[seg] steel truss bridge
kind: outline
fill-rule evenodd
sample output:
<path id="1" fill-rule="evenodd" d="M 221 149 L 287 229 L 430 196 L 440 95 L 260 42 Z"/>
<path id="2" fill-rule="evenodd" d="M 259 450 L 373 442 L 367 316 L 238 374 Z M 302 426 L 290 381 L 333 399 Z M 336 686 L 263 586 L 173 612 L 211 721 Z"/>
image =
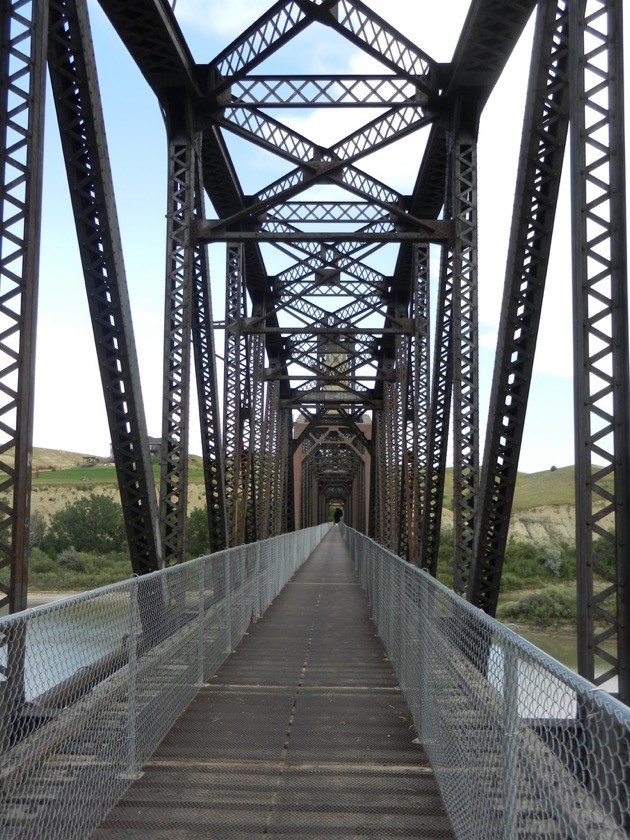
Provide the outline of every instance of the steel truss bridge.
<path id="1" fill-rule="evenodd" d="M 35 348 L 46 66 L 52 85 L 133 569 L 139 575 L 183 560 L 186 538 L 189 410 L 196 379 L 211 546 L 214 551 L 316 524 L 340 506 L 348 524 L 433 574 L 436 568 L 449 436 L 452 428 L 455 590 L 492 615 L 497 604 L 562 171 L 568 171 L 571 191 L 576 493 L 580 673 L 597 684 L 617 675 L 621 699 L 630 699 L 628 338 L 621 0 L 473 0 L 450 63 L 438 62 L 359 0 L 280 0 L 216 57 L 196 63 L 166 0 L 98 0 L 160 104 L 169 145 L 160 488 L 154 486 L 128 291 L 86 0 L 6 0 L 2 5 L 1 145 L 0 510 L 1 603 L 16 612 L 26 605 Z M 477 144 L 481 114 L 525 26 L 533 16 L 535 28 L 499 330 L 485 444 L 481 447 L 478 375 Z M 264 74 L 265 62 L 310 26 L 333 33 L 370 57 L 377 71 L 367 75 Z M 253 194 L 246 193 L 228 142 L 232 135 L 267 151 L 283 164 L 283 174 Z M 360 127 L 326 147 L 291 128 L 291 109 L 329 109 L 331 117 L 353 108 Z M 416 133 L 418 158 L 408 160 L 413 186 L 407 194 L 371 176 L 367 158 Z M 225 245 L 225 298 L 225 313 L 212 311 L 208 243 Z M 437 278 L 437 301 L 429 302 L 430 274 Z"/>

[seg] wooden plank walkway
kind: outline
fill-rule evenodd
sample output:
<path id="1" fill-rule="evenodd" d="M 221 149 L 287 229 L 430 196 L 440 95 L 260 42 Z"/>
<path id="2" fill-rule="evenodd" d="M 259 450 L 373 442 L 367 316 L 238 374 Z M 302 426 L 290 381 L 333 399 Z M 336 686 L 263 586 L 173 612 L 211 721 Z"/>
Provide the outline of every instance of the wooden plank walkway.
<path id="1" fill-rule="evenodd" d="M 365 595 L 360 587 L 339 529 L 335 526 L 238 647 L 178 721 L 131 788 L 92 837 L 96 840 L 187 840 L 193 838 L 251 838 L 265 836 L 291 838 L 412 838 L 448 840 L 453 835 L 423 749 L 415 743 L 411 718 L 380 640 L 376 636 Z"/>

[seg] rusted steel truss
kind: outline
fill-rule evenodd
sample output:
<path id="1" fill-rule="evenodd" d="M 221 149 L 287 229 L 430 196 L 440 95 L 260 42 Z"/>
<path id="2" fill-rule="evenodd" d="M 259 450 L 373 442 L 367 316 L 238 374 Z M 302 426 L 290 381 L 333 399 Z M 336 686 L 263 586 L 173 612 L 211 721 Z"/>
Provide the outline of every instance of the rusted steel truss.
<path id="1" fill-rule="evenodd" d="M 262 538 L 329 517 L 332 507 L 342 507 L 345 519 L 432 573 L 436 572 L 449 442 L 454 460 L 454 587 L 487 612 L 496 611 L 568 127 L 571 131 L 574 274 L 577 503 L 582 672 L 593 678 L 597 662 L 606 662 L 603 678 L 621 675 L 620 694 L 628 698 L 627 518 L 622 513 L 628 502 L 628 340 L 624 178 L 621 0 L 473 0 L 450 63 L 439 62 L 359 0 L 280 0 L 215 57 L 195 63 L 170 4 L 162 0 L 100 0 L 100 4 L 152 90 L 165 116 L 169 157 L 166 251 L 162 455 L 159 501 L 153 485 L 139 379 L 85 0 L 51 0 L 47 3 L 4 3 L 2 15 L 2 328 L 0 332 L 2 517 L 1 566 L 12 571 L 0 584 L 12 610 L 24 605 L 28 548 L 28 512 L 42 138 L 44 39 L 47 35 L 50 66 L 110 427 L 134 570 L 140 573 L 185 558 L 191 367 L 196 374 L 211 548 Z M 538 10 L 502 312 L 482 469 L 480 465 L 477 321 L 477 142 L 482 111 L 533 11 Z M 349 53 L 368 55 L 375 69 L 370 74 L 305 73 L 303 65 L 265 75 L 268 58 L 277 69 L 286 46 L 318 29 L 345 40 Z M 330 109 L 329 130 L 341 109 L 353 110 L 354 128 L 314 139 L 288 115 Z M 409 179 L 403 189 L 373 163 L 412 138 L 423 151 L 414 161 L 405 150 Z M 213 320 L 208 248 L 224 253 L 225 320 Z M 276 174 L 247 193 L 244 159 L 229 150 L 245 145 Z M 441 249 L 434 308 L 429 307 L 429 250 Z M 224 358 L 218 364 L 214 346 L 220 335 Z M 618 653 L 604 653 L 603 642 L 613 639 Z"/>

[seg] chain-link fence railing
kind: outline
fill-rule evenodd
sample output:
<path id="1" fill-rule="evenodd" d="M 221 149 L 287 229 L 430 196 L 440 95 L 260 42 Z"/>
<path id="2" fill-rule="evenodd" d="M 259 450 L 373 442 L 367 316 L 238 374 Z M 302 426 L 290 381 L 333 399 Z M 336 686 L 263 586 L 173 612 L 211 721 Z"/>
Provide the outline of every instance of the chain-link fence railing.
<path id="1" fill-rule="evenodd" d="M 87 837 L 138 775 L 144 763 L 198 691 L 240 641 L 251 622 L 261 615 L 331 527 L 327 524 L 226 551 L 0 619 L 0 837 L 23 840 L 70 840 Z"/>
<path id="2" fill-rule="evenodd" d="M 481 840 L 619 840 L 630 836 L 630 709 L 602 690 L 598 689 L 459 597 L 418 568 L 408 564 L 364 536 L 344 526 L 344 536 L 372 606 L 374 618 L 411 711 L 419 737 L 429 757 L 457 838 Z"/>

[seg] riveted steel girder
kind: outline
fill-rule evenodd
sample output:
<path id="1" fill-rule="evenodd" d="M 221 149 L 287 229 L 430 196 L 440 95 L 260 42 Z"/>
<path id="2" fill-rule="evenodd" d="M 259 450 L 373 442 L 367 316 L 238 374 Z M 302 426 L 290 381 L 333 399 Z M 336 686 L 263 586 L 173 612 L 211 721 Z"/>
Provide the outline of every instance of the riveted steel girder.
<path id="1" fill-rule="evenodd" d="M 579 670 L 585 676 L 599 685 L 616 676 L 619 697 L 630 703 L 630 557 L 628 553 L 630 481 L 630 399 L 626 223 L 625 158 L 623 85 L 622 6 L 621 0 L 590 0 L 569 4 L 572 223 L 573 221 L 576 498 L 576 539 L 578 580 Z M 613 642 L 613 654 L 603 643 Z"/>
<path id="2" fill-rule="evenodd" d="M 501 572 L 507 541 L 538 332 L 568 127 L 568 2 L 540 4 L 534 36 L 533 55 L 526 105 L 512 226 L 489 412 L 479 499 L 479 531 L 468 586 L 468 599 L 490 614 L 495 614 L 499 593 Z"/>
<path id="3" fill-rule="evenodd" d="M 461 127 L 455 133 L 453 148 L 453 215 L 456 226 L 456 232 L 453 259 L 453 333 L 452 337 L 453 371 L 453 532 L 454 544 L 453 567 L 453 588 L 462 595 L 465 591 L 468 575 L 473 556 L 476 520 L 479 473 L 479 417 L 477 243 L 477 188 L 476 137 L 468 135 Z"/>
<path id="4" fill-rule="evenodd" d="M 197 245 L 194 249 L 192 331 L 197 389 L 199 397 L 199 412 L 210 547 L 213 552 L 227 547 L 227 523 L 225 481 L 225 461 L 221 435 L 221 422 L 217 370 L 217 360 L 213 324 L 211 288 L 208 256 L 206 247 Z M 201 216 L 203 204 L 201 162 L 198 157 L 195 187 L 195 216 Z"/>
<path id="5" fill-rule="evenodd" d="M 16 612 L 27 608 L 32 434 L 33 430 L 34 374 L 40 227 L 45 55 L 48 11 L 46 2 L 9 2 L 2 4 L 0 12 L 0 174 L 3 180 L 0 195 L 0 492 L 0 607 Z M 16 623 L 0 633 L 0 647 L 3 663 L 0 667 L 0 726 L 8 732 L 13 726 L 8 704 L 3 702 L 4 692 L 25 702 L 25 680 L 26 640 L 23 625 Z"/>
<path id="6" fill-rule="evenodd" d="M 187 506 L 191 336 L 193 299 L 193 257 L 192 224 L 195 202 L 196 156 L 190 129 L 184 116 L 183 124 L 170 126 L 168 185 L 166 280 L 165 286 L 164 349 L 161 463 L 160 476 L 160 520 L 165 564 L 178 563 L 185 559 L 185 533 Z"/>
<path id="7" fill-rule="evenodd" d="M 453 386 L 452 346 L 453 336 L 453 272 L 452 251 L 443 249 L 435 321 L 435 347 L 433 365 L 427 447 L 428 453 L 425 481 L 420 560 L 420 566 L 435 576 L 437 569 L 448 445 L 448 438 Z"/>
<path id="8" fill-rule="evenodd" d="M 110 433 L 133 570 L 139 575 L 157 569 L 161 563 L 160 539 L 156 529 L 158 517 L 141 392 L 139 371 L 131 323 L 131 314 L 115 205 L 113 185 L 106 148 L 105 131 L 85 0 L 51 0 L 48 61 L 81 258 Z"/>

